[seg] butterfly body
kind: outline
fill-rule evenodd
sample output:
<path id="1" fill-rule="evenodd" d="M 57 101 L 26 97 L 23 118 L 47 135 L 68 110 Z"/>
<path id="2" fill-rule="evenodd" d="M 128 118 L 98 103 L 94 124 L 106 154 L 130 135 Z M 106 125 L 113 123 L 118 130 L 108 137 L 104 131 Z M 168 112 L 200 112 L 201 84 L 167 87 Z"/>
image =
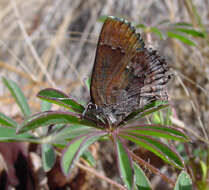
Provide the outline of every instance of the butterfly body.
<path id="1" fill-rule="evenodd" d="M 166 73 L 168 69 L 167 63 L 156 54 L 156 51 L 149 50 L 145 48 L 144 43 L 139 34 L 136 33 L 134 28 L 127 21 L 113 17 L 108 17 L 103 25 L 98 42 L 95 60 L 91 80 L 90 92 L 91 98 L 91 103 L 96 106 L 91 106 L 90 112 L 94 112 L 107 126 L 116 127 L 133 111 L 141 108 L 150 102 L 158 99 L 163 100 L 167 100 L 167 94 L 165 86 L 170 77 Z"/>

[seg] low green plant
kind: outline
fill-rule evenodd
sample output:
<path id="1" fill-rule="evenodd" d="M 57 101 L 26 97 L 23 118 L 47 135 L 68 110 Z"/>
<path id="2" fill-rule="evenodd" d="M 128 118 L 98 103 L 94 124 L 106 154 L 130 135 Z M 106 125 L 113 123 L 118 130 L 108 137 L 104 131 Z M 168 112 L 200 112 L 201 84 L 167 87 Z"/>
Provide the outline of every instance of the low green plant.
<path id="1" fill-rule="evenodd" d="M 38 94 L 38 97 L 43 100 L 42 105 L 42 111 L 32 115 L 26 99 L 17 84 L 11 80 L 3 78 L 3 82 L 8 88 L 26 118 L 23 123 L 19 125 L 13 120 L 0 112 L 0 142 L 23 141 L 42 144 L 42 153 L 43 167 L 45 171 L 49 171 L 53 167 L 55 160 L 55 155 L 54 147 L 64 148 L 62 154 L 61 165 L 63 173 L 69 177 L 75 164 L 81 156 L 89 162 L 93 166 L 95 161 L 87 148 L 95 142 L 101 140 L 109 140 L 113 142 L 114 148 L 116 154 L 118 167 L 123 183 L 127 189 L 151 189 L 150 183 L 143 171 L 137 163 L 141 163 L 141 159 L 128 148 L 126 141 L 130 141 L 136 144 L 137 146 L 142 147 L 152 152 L 171 165 L 181 170 L 185 168 L 184 162 L 176 150 L 170 147 L 159 139 L 161 138 L 175 140 L 188 143 L 189 139 L 183 131 L 168 125 L 162 125 L 160 119 L 162 119 L 158 111 L 168 107 L 168 102 L 157 101 L 150 104 L 139 110 L 132 113 L 126 118 L 126 122 L 122 125 L 110 131 L 105 128 L 100 120 L 88 115 L 83 115 L 85 107 L 64 93 L 58 90 L 50 88 L 41 90 Z M 175 186 L 175 190 L 180 189 L 191 189 L 191 180 L 188 174 L 184 172 L 180 174 Z M 139 119 L 152 114 L 156 124 L 139 124 Z M 50 111 L 51 103 L 56 104 L 66 109 L 66 111 Z M 33 135 L 35 131 L 37 135 Z M 166 120 L 168 124 L 170 123 Z"/>

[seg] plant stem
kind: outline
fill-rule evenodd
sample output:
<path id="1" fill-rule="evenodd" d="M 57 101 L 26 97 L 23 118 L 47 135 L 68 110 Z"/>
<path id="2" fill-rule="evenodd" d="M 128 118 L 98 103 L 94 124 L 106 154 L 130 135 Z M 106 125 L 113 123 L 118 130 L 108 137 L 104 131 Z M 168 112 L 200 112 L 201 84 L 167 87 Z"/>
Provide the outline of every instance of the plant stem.
<path id="1" fill-rule="evenodd" d="M 79 163 L 75 164 L 80 168 L 90 173 L 103 180 L 107 182 L 108 183 L 113 185 L 119 189 L 123 190 L 127 190 L 125 187 L 120 184 L 119 184 L 116 182 L 107 177 L 100 174 L 95 170 L 94 169 L 83 165 Z"/>
<path id="2" fill-rule="evenodd" d="M 163 174 L 155 167 L 154 167 L 150 164 L 145 161 L 141 158 L 139 157 L 131 151 L 129 151 L 130 154 L 133 159 L 133 160 L 137 161 L 140 165 L 145 166 L 149 169 L 150 169 L 151 173 L 152 171 L 153 173 L 158 175 L 161 176 L 162 179 L 173 186 L 175 185 L 175 182 Z"/>

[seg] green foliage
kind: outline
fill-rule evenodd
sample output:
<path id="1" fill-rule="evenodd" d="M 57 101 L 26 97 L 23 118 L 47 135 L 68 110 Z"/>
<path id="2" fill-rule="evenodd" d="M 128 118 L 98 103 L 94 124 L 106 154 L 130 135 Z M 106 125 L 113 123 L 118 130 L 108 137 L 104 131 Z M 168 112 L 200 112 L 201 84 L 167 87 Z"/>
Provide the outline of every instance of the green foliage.
<path id="1" fill-rule="evenodd" d="M 174 32 L 168 31 L 167 33 L 168 37 L 177 39 L 186 44 L 191 46 L 195 46 L 197 45 L 186 37 L 180 34 Z"/>
<path id="2" fill-rule="evenodd" d="M 31 135 L 33 134 L 26 133 L 17 135 L 16 133 L 16 129 L 15 128 L 11 128 L 10 126 L 10 128 L 0 125 L 0 142 L 22 142 L 20 141 L 33 142 L 38 143 L 38 141 L 35 136 Z"/>
<path id="3" fill-rule="evenodd" d="M 136 186 L 137 190 L 149 190 L 153 189 L 151 187 L 151 185 L 148 179 L 141 168 L 135 163 L 134 162 L 133 168 L 134 166 L 134 171 L 136 179 Z"/>
<path id="4" fill-rule="evenodd" d="M 56 154 L 55 154 L 53 146 L 49 144 L 42 144 L 42 150 L 41 148 L 42 152 L 41 151 L 42 155 L 42 158 L 43 168 L 45 172 L 47 172 L 51 170 L 55 163 L 56 159 Z"/>
<path id="5" fill-rule="evenodd" d="M 76 112 L 83 113 L 85 108 L 80 104 L 78 103 L 74 100 L 64 93 L 58 90 L 49 88 L 40 91 L 37 96 L 41 99 L 42 99 L 51 103 L 53 103 L 64 107 L 70 110 L 71 111 Z"/>
<path id="6" fill-rule="evenodd" d="M 91 165 L 96 164 L 88 149 L 89 146 L 100 139 L 112 140 L 114 142 L 120 175 L 125 185 L 128 189 L 133 189 L 134 186 L 137 189 L 152 189 L 142 170 L 137 165 L 133 163 L 128 147 L 123 141 L 126 140 L 131 141 L 138 145 L 151 151 L 168 163 L 180 169 L 184 168 L 184 164 L 181 158 L 175 150 L 159 140 L 161 138 L 186 142 L 190 139 L 180 130 L 163 124 L 170 124 L 169 115 L 168 113 L 166 118 L 164 118 L 161 110 L 168 107 L 168 102 L 156 101 L 147 105 L 142 109 L 133 112 L 126 118 L 124 123 L 117 128 L 109 130 L 104 125 L 102 120 L 90 114 L 83 115 L 85 108 L 67 95 L 59 90 L 53 89 L 46 89 L 42 90 L 38 93 L 38 97 L 43 100 L 42 105 L 42 112 L 29 116 L 30 110 L 22 92 L 18 86 L 13 81 L 9 80 L 3 79 L 20 107 L 24 115 L 28 116 L 21 125 L 18 124 L 10 118 L 1 113 L 0 116 L 0 141 L 8 142 L 13 141 L 24 141 L 42 144 L 42 159 L 44 170 L 49 171 L 54 165 L 56 157 L 54 150 L 54 146 L 64 148 L 62 155 L 61 164 L 64 174 L 69 176 L 75 164 L 81 156 Z M 154 114 L 153 117 L 156 124 L 136 124 L 138 119 L 149 116 L 150 114 Z M 51 103 L 59 105 L 67 109 L 69 111 L 49 111 L 51 107 Z M 38 137 L 33 136 L 31 132 L 41 128 L 39 127 L 45 128 L 44 132 Z M 135 175 L 137 177 L 135 185 L 134 181 Z M 20 134 L 15 134 L 16 130 Z M 205 171 L 205 167 L 201 168 Z"/>
<path id="7" fill-rule="evenodd" d="M 204 38 L 204 34 L 201 32 L 197 31 L 193 29 L 183 28 L 174 28 L 174 30 L 180 32 L 190 35 L 194 37 L 199 37 Z"/>
<path id="8" fill-rule="evenodd" d="M 181 169 L 185 166 L 184 165 L 183 161 L 176 151 L 172 149 L 165 144 L 157 140 L 147 136 L 143 135 L 135 134 L 131 135 L 127 135 L 121 134 L 121 138 L 122 137 L 137 144 L 138 145 L 152 152 L 158 156 L 166 162 L 180 169 Z"/>
<path id="9" fill-rule="evenodd" d="M 126 134 L 132 135 L 136 134 L 143 135 L 147 135 L 155 137 L 160 137 L 169 139 L 182 141 L 184 142 L 189 140 L 187 136 L 177 129 L 176 128 L 159 125 L 146 125 L 142 126 L 138 125 L 139 126 L 130 126 L 126 128 L 125 127 L 120 131 L 126 132 Z"/>
<path id="10" fill-rule="evenodd" d="M 93 167 L 96 166 L 96 161 L 92 155 L 90 151 L 86 150 L 82 155 L 82 156 L 89 165 Z"/>
<path id="11" fill-rule="evenodd" d="M 80 136 L 70 142 L 65 150 L 64 150 L 61 162 L 62 165 L 62 169 L 65 175 L 70 175 L 71 173 L 72 168 L 74 167 L 74 164 L 84 152 L 88 147 L 100 138 L 100 137 L 105 135 L 105 132 L 95 132 L 87 136 Z"/>
<path id="12" fill-rule="evenodd" d="M 0 113 L 0 125 L 3 126 L 16 128 L 18 125 L 16 122 L 2 113 Z"/>
<path id="13" fill-rule="evenodd" d="M 151 26 L 150 31 L 154 33 L 158 36 L 159 36 L 161 40 L 164 39 L 162 31 L 156 27 L 152 27 Z"/>
<path id="14" fill-rule="evenodd" d="M 207 34 L 206 33 L 201 31 L 194 28 L 193 27 L 191 23 L 185 22 L 181 22 L 171 23 L 169 19 L 165 19 L 163 20 L 155 25 L 156 26 L 148 26 L 142 23 L 137 24 L 136 23 L 135 28 L 139 28 L 143 30 L 146 33 L 152 33 L 159 37 L 159 39 L 163 40 L 167 34 L 168 39 L 169 38 L 178 40 L 183 43 L 190 46 L 196 46 L 196 43 L 194 42 L 195 38 L 206 38 L 207 36 Z"/>
<path id="15" fill-rule="evenodd" d="M 24 115 L 25 116 L 29 116 L 31 113 L 29 106 L 24 95 L 21 90 L 15 82 L 9 79 L 3 78 L 3 82 L 7 87 L 17 103 Z"/>
<path id="16" fill-rule="evenodd" d="M 120 170 L 120 175 L 125 185 L 128 189 L 132 189 L 134 184 L 134 174 L 132 165 L 132 161 L 128 152 L 125 145 L 122 143 L 121 139 L 115 136 L 114 139 L 114 141 L 116 149 L 117 156 L 118 162 L 119 172 Z"/>
<path id="17" fill-rule="evenodd" d="M 82 116 L 78 114 L 74 114 L 70 112 L 52 111 L 45 111 L 27 118 L 23 123 L 17 130 L 18 133 L 21 133 L 36 129 L 42 126 L 47 126 L 53 124 L 77 124 L 95 127 L 97 127 L 95 123 L 91 122 L 90 120 L 80 119 L 81 117 Z"/>
<path id="18" fill-rule="evenodd" d="M 174 190 L 192 190 L 192 182 L 190 177 L 186 172 L 182 171 L 180 175 L 178 177 Z"/>
<path id="19" fill-rule="evenodd" d="M 47 111 L 49 111 L 51 109 L 52 105 L 50 102 L 46 101 L 43 100 L 41 103 L 41 110 L 42 112 Z"/>

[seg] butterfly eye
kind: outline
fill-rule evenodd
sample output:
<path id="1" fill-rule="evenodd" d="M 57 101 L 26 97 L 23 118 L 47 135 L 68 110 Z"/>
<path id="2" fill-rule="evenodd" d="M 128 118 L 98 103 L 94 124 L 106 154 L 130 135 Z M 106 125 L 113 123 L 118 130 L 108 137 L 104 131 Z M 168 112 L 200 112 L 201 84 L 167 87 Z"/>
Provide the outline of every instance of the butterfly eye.
<path id="1" fill-rule="evenodd" d="M 90 104 L 89 107 L 89 109 L 96 109 L 98 107 L 94 104 Z"/>
<path id="2" fill-rule="evenodd" d="M 85 110 L 96 110 L 97 109 L 97 105 L 91 102 L 89 102 L 87 106 L 87 109 Z"/>

